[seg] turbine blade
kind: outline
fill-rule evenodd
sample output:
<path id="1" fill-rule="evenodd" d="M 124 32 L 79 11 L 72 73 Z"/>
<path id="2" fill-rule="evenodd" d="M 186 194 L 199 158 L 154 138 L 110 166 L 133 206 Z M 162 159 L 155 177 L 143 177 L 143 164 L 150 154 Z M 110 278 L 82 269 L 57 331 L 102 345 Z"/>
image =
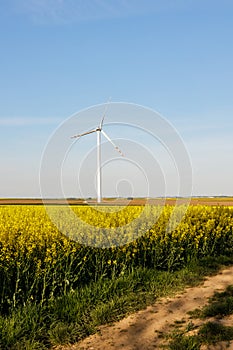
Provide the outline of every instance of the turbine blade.
<path id="1" fill-rule="evenodd" d="M 110 97 L 105 107 L 105 110 L 102 118 L 100 124 L 99 128 L 100 128 L 101 131 L 103 124 L 106 114 L 108 108 L 111 100 L 111 99 Z"/>
<path id="2" fill-rule="evenodd" d="M 97 131 L 97 129 L 93 129 L 93 130 L 87 132 L 81 133 L 83 134 L 79 134 L 72 136 L 70 137 L 72 138 L 79 138 L 86 135 L 93 133 Z"/>
<path id="3" fill-rule="evenodd" d="M 106 133 L 102 130 L 101 131 L 107 140 L 114 146 L 115 150 L 119 152 L 121 155 L 122 156 L 124 157 L 124 155 L 121 150 L 120 150 L 118 146 L 115 145 L 115 144 Z"/>

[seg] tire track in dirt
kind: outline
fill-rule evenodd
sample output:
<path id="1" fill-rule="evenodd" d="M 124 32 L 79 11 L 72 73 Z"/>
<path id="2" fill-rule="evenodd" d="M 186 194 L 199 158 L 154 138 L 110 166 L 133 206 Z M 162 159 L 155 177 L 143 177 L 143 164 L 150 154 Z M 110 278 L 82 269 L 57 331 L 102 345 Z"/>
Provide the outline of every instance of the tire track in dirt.
<path id="1" fill-rule="evenodd" d="M 56 350 L 116 350 L 120 349 L 129 350 L 147 350 L 158 349 L 164 341 L 160 334 L 165 334 L 171 331 L 175 321 L 183 320 L 189 322 L 189 316 L 186 312 L 202 307 L 207 304 L 208 300 L 215 292 L 223 291 L 228 285 L 233 284 L 233 266 L 224 269 L 217 274 L 206 278 L 203 284 L 195 287 L 187 287 L 182 294 L 177 294 L 175 297 L 163 298 L 157 301 L 154 305 L 150 306 L 145 309 L 131 315 L 112 325 L 106 325 L 99 327 L 99 333 L 92 335 L 76 344 L 69 346 L 64 346 L 56 347 Z M 228 349 L 233 349 L 232 343 Z M 221 346 L 222 350 L 225 347 Z M 216 346 L 216 349 L 220 348 Z"/>

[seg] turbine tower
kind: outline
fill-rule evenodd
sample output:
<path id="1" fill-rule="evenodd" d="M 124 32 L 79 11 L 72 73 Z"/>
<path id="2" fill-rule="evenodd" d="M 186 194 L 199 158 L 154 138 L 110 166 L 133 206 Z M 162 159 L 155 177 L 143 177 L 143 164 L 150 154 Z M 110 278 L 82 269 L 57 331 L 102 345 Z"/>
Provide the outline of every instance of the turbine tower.
<path id="1" fill-rule="evenodd" d="M 83 136 L 96 132 L 97 136 L 97 203 L 101 203 L 102 199 L 102 178 L 101 159 L 101 134 L 112 144 L 116 151 L 120 153 L 121 156 L 125 156 L 124 155 L 121 151 L 110 138 L 103 129 L 103 123 L 105 118 L 105 114 L 104 114 L 98 127 L 96 128 L 91 130 L 77 135 L 72 136 L 71 138 L 80 138 Z"/>

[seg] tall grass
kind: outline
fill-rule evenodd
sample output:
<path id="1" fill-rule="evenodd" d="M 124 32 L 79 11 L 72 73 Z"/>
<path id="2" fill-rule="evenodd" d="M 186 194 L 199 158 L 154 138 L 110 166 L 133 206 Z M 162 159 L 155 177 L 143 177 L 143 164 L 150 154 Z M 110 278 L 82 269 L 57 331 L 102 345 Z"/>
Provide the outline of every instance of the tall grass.
<path id="1" fill-rule="evenodd" d="M 231 259 L 222 257 L 217 259 L 206 259 L 198 264 L 195 262 L 187 267 L 175 272 L 159 271 L 152 269 L 138 267 L 131 273 L 128 272 L 121 276 L 117 277 L 99 279 L 97 282 L 93 282 L 61 296 L 47 300 L 43 305 L 29 302 L 14 309 L 7 315 L 0 316 L 0 349 L 9 350 L 20 350 L 24 349 L 31 350 L 48 349 L 56 345 L 61 344 L 74 343 L 97 331 L 99 325 L 119 320 L 127 314 L 138 310 L 153 302 L 158 298 L 175 292 L 183 289 L 185 285 L 195 284 L 201 281 L 204 276 L 217 270 L 220 266 L 220 262 L 227 263 L 231 262 Z"/>
<path id="2" fill-rule="evenodd" d="M 158 207 L 147 207 L 147 223 L 139 220 L 127 233 L 127 243 L 117 247 L 113 246 L 104 249 L 82 245 L 61 234 L 48 217 L 44 208 L 39 206 L 1 206 L 0 211 L 0 305 L 1 316 L 0 320 L 1 346 L 7 349 L 17 349 L 17 343 L 21 343 L 21 349 L 35 349 L 45 347 L 57 342 L 75 341 L 93 332 L 97 324 L 111 321 L 110 314 L 116 318 L 147 303 L 154 294 L 158 293 L 157 286 L 158 280 L 164 293 L 169 290 L 170 280 L 174 288 L 176 282 L 175 278 L 177 270 L 181 274 L 191 262 L 224 255 L 231 258 L 233 254 L 233 210 L 226 208 L 217 208 L 202 206 L 190 207 L 180 224 L 172 230 L 167 230 L 168 225 L 174 226 L 170 220 L 172 211 L 172 207 L 165 207 L 158 216 Z M 73 207 L 72 210 L 91 224 L 102 225 L 107 228 L 122 227 L 141 212 L 141 207 L 131 207 L 112 214 L 94 212 L 86 207 Z M 79 234 L 86 237 L 89 242 L 94 242 L 93 231 L 84 230 L 86 226 L 80 226 L 80 232 L 71 232 L 70 237 Z M 145 227 L 150 228 L 142 234 L 137 233 Z M 174 225 L 179 219 L 179 211 L 177 217 L 173 217 Z M 182 276 L 186 282 L 190 276 Z M 61 222 L 65 221 L 65 217 L 60 217 Z"/>
<path id="3" fill-rule="evenodd" d="M 172 231 L 167 230 L 168 224 L 172 210 L 170 207 L 165 207 L 156 223 L 150 222 L 150 229 L 141 236 L 122 246 L 103 249 L 85 246 L 73 241 L 62 235 L 49 219 L 43 207 L 33 206 L 16 206 L 6 207 L 2 206 L 0 210 L 0 273 L 1 279 L 0 288 L 1 312 L 6 313 L 15 308 L 28 302 L 43 303 L 50 299 L 67 293 L 89 283 L 106 277 L 119 276 L 138 267 L 151 268 L 172 271 L 181 268 L 194 258 L 198 259 L 207 256 L 216 256 L 220 254 L 231 255 L 233 250 L 233 211 L 228 208 L 213 208 L 204 206 L 190 207 L 181 223 Z M 129 207 L 127 212 L 114 214 L 108 221 L 103 223 L 109 226 L 118 225 L 120 221 L 127 221 L 137 212 L 137 208 Z M 107 214 L 88 212 L 86 220 L 100 220 L 108 218 Z M 157 216 L 157 207 L 151 207 L 149 217 L 153 222 L 153 215 Z M 85 215 L 84 207 L 76 207 L 77 215 Z M 133 237 L 137 234 L 133 231 L 126 233 Z M 91 230 L 86 235 L 91 237 Z"/>

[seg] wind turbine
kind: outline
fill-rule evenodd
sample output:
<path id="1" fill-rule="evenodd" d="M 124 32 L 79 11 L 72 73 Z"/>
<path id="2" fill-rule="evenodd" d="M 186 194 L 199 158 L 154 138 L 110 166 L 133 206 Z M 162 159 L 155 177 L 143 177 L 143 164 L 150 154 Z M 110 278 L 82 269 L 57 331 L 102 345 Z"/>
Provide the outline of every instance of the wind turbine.
<path id="1" fill-rule="evenodd" d="M 116 151 L 120 153 L 121 156 L 125 156 L 124 155 L 119 148 L 110 138 L 103 129 L 103 123 L 105 118 L 106 110 L 101 120 L 100 124 L 96 128 L 78 135 L 71 136 L 71 138 L 81 138 L 81 137 L 92 133 L 96 133 L 97 135 L 97 203 L 101 203 L 102 197 L 102 180 L 101 161 L 101 134 L 112 144 Z"/>

